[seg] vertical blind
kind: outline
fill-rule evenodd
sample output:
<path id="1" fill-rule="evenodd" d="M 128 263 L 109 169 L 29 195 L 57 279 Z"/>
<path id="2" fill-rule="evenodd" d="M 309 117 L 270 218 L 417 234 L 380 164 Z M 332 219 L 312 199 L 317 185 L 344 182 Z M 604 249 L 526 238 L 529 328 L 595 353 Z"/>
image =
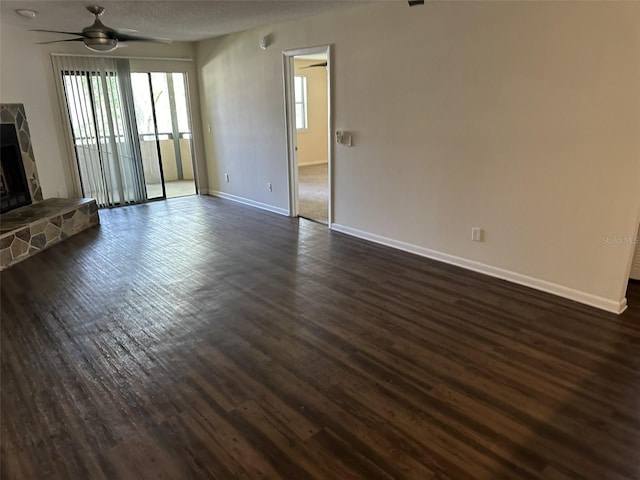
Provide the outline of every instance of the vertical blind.
<path id="1" fill-rule="evenodd" d="M 68 140 L 75 170 L 83 196 L 94 198 L 100 207 L 106 207 L 144 202 L 146 198 L 146 193 L 139 140 L 134 109 L 129 61 L 125 59 L 53 55 L 52 60 L 62 108 L 67 114 Z"/>

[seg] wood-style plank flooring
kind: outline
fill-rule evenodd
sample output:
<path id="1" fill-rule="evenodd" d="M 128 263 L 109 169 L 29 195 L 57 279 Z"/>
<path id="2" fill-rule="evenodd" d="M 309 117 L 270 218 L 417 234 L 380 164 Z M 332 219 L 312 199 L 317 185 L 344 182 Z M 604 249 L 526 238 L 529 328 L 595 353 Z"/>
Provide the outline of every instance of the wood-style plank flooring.
<path id="1" fill-rule="evenodd" d="M 519 286 L 338 234 L 314 223 L 275 215 L 210 197 L 191 197 L 101 212 L 102 226 L 78 235 L 2 273 L 1 376 L 1 477 L 8 479 L 463 479 L 628 480 L 640 478 L 640 285 L 630 285 L 628 311 L 620 317 Z"/>

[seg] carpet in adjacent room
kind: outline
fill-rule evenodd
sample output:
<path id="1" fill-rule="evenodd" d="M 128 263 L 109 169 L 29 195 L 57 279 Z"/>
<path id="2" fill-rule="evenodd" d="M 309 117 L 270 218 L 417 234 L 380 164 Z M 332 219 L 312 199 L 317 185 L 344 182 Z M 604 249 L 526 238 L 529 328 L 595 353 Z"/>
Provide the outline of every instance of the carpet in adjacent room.
<path id="1" fill-rule="evenodd" d="M 304 166 L 299 166 L 298 171 L 299 197 L 298 200 L 298 210 L 299 216 L 322 223 L 328 224 L 328 164 Z"/>

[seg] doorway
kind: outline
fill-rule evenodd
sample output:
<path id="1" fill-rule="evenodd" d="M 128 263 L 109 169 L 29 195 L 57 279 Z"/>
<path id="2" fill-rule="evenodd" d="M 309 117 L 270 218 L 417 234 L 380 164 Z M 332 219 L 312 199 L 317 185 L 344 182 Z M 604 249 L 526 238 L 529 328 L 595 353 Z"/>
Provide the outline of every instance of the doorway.
<path id="1" fill-rule="evenodd" d="M 131 81 L 147 196 L 148 200 L 177 197 L 197 194 L 194 170 L 194 152 L 186 86 L 186 74 L 178 72 L 131 72 Z"/>
<path id="2" fill-rule="evenodd" d="M 287 128 L 289 163 L 290 215 L 307 219 L 330 226 L 332 221 L 331 196 L 331 139 L 330 103 L 330 50 L 328 46 L 284 51 L 285 98 L 287 117 Z"/>

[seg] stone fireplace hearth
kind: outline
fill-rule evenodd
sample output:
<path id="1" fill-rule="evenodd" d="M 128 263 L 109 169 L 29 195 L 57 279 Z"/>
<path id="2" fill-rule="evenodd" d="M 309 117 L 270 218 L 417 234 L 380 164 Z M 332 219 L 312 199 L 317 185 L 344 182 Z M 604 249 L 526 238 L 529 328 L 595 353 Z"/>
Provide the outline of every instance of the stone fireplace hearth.
<path id="1" fill-rule="evenodd" d="M 63 199 L 55 198 L 43 200 L 25 112 L 23 104 L 0 104 L 0 116 L 3 138 L 2 139 L 0 188 L 2 194 L 2 214 L 0 218 L 0 270 L 3 270 L 83 230 L 99 223 L 98 209 L 94 199 Z M 15 161 L 22 163 L 16 166 Z"/>

